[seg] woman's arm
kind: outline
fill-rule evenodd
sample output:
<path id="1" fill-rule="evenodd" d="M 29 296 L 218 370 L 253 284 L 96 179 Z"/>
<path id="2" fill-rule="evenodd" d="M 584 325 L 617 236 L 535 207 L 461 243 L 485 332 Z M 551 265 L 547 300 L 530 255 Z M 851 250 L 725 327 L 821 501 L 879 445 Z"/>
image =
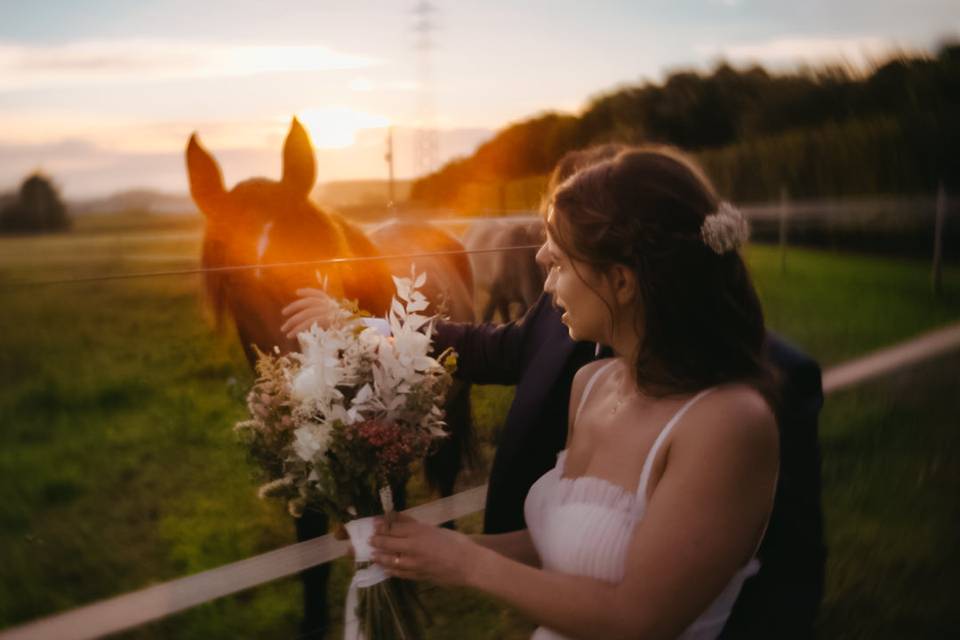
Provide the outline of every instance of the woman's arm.
<path id="1" fill-rule="evenodd" d="M 473 542 L 500 555 L 530 566 L 540 568 L 541 560 L 527 529 L 517 531 L 500 534 L 488 534 L 471 536 Z"/>
<path id="2" fill-rule="evenodd" d="M 669 461 L 630 543 L 623 581 L 617 584 L 535 569 L 474 544 L 462 534 L 406 521 L 396 524 L 388 536 L 380 533 L 371 541 L 378 550 L 378 561 L 392 574 L 402 577 L 470 586 L 507 601 L 537 622 L 570 636 L 592 638 L 676 638 L 710 603 L 752 555 L 771 505 L 777 465 L 777 439 L 772 414 L 760 398 L 743 400 L 718 391 L 696 405 L 672 436 L 666 456 Z"/>

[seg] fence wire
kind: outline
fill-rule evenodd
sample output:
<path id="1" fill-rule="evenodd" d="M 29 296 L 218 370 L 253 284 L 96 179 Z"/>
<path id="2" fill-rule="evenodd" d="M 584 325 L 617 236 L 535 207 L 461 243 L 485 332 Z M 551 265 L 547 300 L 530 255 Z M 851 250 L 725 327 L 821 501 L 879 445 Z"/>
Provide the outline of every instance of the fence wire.
<path id="1" fill-rule="evenodd" d="M 226 273 L 255 270 L 309 266 L 334 265 L 378 261 L 394 261 L 500 252 L 538 250 L 541 245 L 536 244 L 486 249 L 456 250 L 410 254 L 395 254 L 376 256 L 361 256 L 275 263 L 249 264 L 220 267 L 173 270 L 142 272 L 47 280 L 12 282 L 3 284 L 0 288 L 16 288 L 99 282 L 117 280 L 193 275 L 211 273 Z"/>

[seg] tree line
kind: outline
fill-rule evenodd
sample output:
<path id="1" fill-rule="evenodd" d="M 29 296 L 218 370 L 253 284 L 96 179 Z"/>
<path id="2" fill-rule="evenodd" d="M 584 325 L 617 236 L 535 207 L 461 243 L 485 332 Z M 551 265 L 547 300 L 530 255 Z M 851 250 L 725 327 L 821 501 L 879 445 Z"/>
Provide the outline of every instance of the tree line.
<path id="1" fill-rule="evenodd" d="M 38 173 L 26 178 L 16 193 L 0 195 L 0 232 L 13 233 L 30 233 L 66 230 L 72 225 L 66 207 L 53 183 L 46 177 Z"/>
<path id="2" fill-rule="evenodd" d="M 661 82 L 622 87 L 593 98 L 580 116 L 546 113 L 507 126 L 468 157 L 456 159 L 413 183 L 411 199 L 434 206 L 497 206 L 506 185 L 546 174 L 566 151 L 604 142 L 672 144 L 694 154 L 706 167 L 724 197 L 755 200 L 775 199 L 784 187 L 797 197 L 929 193 L 942 180 L 952 187 L 960 186 L 960 167 L 956 152 L 960 138 L 960 43 L 951 43 L 928 55 L 897 55 L 864 74 L 839 65 L 774 74 L 760 66 L 738 69 L 722 62 L 709 72 L 677 71 Z M 468 195 L 486 193 L 481 199 Z"/>

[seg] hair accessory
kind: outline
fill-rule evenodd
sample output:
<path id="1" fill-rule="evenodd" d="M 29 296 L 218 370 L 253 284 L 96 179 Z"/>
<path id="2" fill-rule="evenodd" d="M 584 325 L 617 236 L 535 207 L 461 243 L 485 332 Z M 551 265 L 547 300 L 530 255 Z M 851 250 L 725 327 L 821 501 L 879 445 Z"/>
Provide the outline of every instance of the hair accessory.
<path id="1" fill-rule="evenodd" d="M 700 235 L 704 243 L 719 255 L 737 249 L 745 243 L 749 236 L 749 226 L 741 211 L 728 202 L 724 201 L 719 204 L 717 211 L 707 216 L 701 226 Z"/>

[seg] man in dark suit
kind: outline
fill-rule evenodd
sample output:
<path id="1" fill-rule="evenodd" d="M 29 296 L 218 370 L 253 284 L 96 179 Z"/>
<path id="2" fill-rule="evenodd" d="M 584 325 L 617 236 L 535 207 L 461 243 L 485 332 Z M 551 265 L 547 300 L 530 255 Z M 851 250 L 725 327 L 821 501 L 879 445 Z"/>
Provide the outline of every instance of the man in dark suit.
<path id="1" fill-rule="evenodd" d="M 543 294 L 522 319 L 502 325 L 441 322 L 436 325 L 435 345 L 439 351 L 452 346 L 459 354 L 457 376 L 472 383 L 516 385 L 516 395 L 501 433 L 490 475 L 484 522 L 485 533 L 502 533 L 526 528 L 522 506 L 532 484 L 555 464 L 557 453 L 564 448 L 567 434 L 569 397 L 573 378 L 579 368 L 598 357 L 611 355 L 594 344 L 572 341 L 549 295 Z M 820 458 L 817 434 L 818 414 L 823 402 L 819 367 L 814 361 L 772 334 L 768 334 L 767 355 L 780 374 L 781 401 L 777 411 L 781 450 L 781 467 L 770 525 L 758 553 L 762 564 L 759 573 L 746 583 L 723 633 L 726 638 L 810 638 L 823 589 L 825 557 L 820 490 Z"/>

